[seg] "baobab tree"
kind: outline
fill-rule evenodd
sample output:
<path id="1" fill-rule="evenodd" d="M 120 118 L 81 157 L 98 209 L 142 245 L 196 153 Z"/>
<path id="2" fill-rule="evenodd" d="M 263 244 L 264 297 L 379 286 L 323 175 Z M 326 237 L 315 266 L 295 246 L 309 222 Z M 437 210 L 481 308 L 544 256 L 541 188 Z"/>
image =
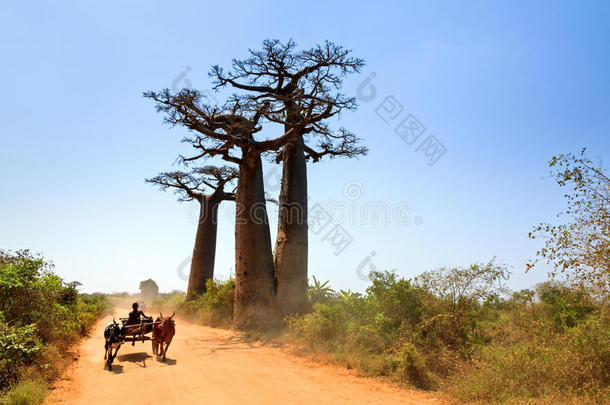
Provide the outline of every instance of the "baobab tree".
<path id="1" fill-rule="evenodd" d="M 249 50 L 250 55 L 245 59 L 232 61 L 232 70 L 225 72 L 220 66 L 213 66 L 210 76 L 214 79 L 216 88 L 229 86 L 243 91 L 250 102 L 270 105 L 263 114 L 267 120 L 284 125 L 285 132 L 294 131 L 299 132 L 282 149 L 277 155 L 277 161 L 283 161 L 283 173 L 279 201 L 278 230 L 274 255 L 274 262 L 277 284 L 278 304 L 285 315 L 302 311 L 306 298 L 308 275 L 307 175 L 306 159 L 316 162 L 325 156 L 333 157 L 338 156 L 353 157 L 366 154 L 367 148 L 358 145 L 359 138 L 343 127 L 334 132 L 327 123 L 342 111 L 356 109 L 355 97 L 348 97 L 340 92 L 344 76 L 360 71 L 364 60 L 350 56 L 351 51 L 328 41 L 310 49 L 297 51 L 295 42 L 291 40 L 284 44 L 277 40 L 265 40 L 261 50 Z M 304 130 L 311 134 L 313 145 L 305 144 Z"/>
<path id="2" fill-rule="evenodd" d="M 202 159 L 219 156 L 226 161 L 237 164 L 239 168 L 236 197 L 235 281 L 236 285 L 233 324 L 236 328 L 267 327 L 276 323 L 279 319 L 276 303 L 276 285 L 263 179 L 261 154 L 279 150 L 300 133 L 307 133 L 306 129 L 297 126 L 277 137 L 265 140 L 256 140 L 254 135 L 262 129 L 260 123 L 269 108 L 268 104 L 251 103 L 246 99 L 242 104 L 240 98 L 233 98 L 221 107 L 213 107 L 203 102 L 204 97 L 198 90 L 184 89 L 174 95 L 167 89 L 160 92 L 146 92 L 144 96 L 155 100 L 158 112 L 165 112 L 165 121 L 172 125 L 181 125 L 191 130 L 184 140 L 196 149 L 196 155 L 181 158 L 186 163 Z"/>
<path id="3" fill-rule="evenodd" d="M 178 171 L 161 173 L 146 182 L 157 185 L 162 190 L 172 189 L 178 194 L 180 202 L 191 201 L 195 200 L 200 204 L 199 217 L 191 264 L 186 300 L 192 300 L 206 291 L 206 281 L 214 278 L 214 268 L 216 248 L 218 213 L 218 209 L 222 201 L 235 201 L 235 191 L 225 192 L 225 186 L 233 181 L 237 176 L 237 170 L 228 166 L 217 167 L 213 166 L 195 167 L 188 173 Z"/>

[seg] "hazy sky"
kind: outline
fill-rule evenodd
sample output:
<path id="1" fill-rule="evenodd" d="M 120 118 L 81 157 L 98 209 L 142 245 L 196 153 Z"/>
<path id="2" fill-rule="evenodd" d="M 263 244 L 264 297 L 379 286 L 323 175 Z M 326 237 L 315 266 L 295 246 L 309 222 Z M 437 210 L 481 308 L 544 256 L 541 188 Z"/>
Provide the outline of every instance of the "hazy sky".
<path id="1" fill-rule="evenodd" d="M 54 261 L 61 277 L 82 282 L 86 291 L 136 291 L 139 281 L 152 276 L 164 291 L 187 288 L 178 271 L 192 253 L 195 230 L 195 205 L 177 203 L 174 196 L 144 183 L 144 179 L 171 168 L 178 153 L 188 151 L 179 141 L 186 131 L 166 127 L 142 91 L 191 85 L 202 90 L 211 88 L 207 74 L 211 64 L 229 66 L 232 57 L 245 57 L 249 48 L 258 48 L 263 38 L 293 39 L 304 48 L 328 39 L 349 48 L 368 63 L 362 73 L 347 80 L 344 92 L 361 97 L 359 111 L 341 115 L 340 124 L 360 135 L 371 152 L 360 160 L 336 160 L 309 165 L 310 206 L 335 207 L 331 224 L 317 233 L 310 232 L 310 273 L 338 288 L 362 290 L 367 282 L 360 275 L 371 265 L 411 277 L 425 270 L 490 260 L 494 257 L 513 268 L 512 288 L 528 287 L 547 277 L 543 266 L 526 276 L 524 266 L 539 246 L 526 236 L 536 222 L 553 220 L 562 203 L 562 192 L 548 176 L 547 162 L 554 154 L 579 151 L 585 145 L 598 159 L 610 160 L 610 2 L 402 2 L 308 2 L 298 5 L 288 2 L 98 2 L 81 0 L 72 2 L 4 2 L 0 5 L 1 83 L 0 114 L 0 248 L 29 248 Z M 234 236 L 230 204 L 221 209 L 216 273 L 227 278 L 233 268 Z M 394 130 L 411 114 L 425 127 L 425 132 L 410 146 Z M 325 235 L 339 224 L 353 240 L 338 256 Z M 432 166 L 420 148 L 433 135 L 447 150 Z M 365 207 L 379 206 L 390 214 L 385 224 L 376 225 L 359 217 Z M 278 166 L 265 164 L 268 192 L 277 193 Z M 366 78 L 373 78 L 370 84 L 357 89 Z"/>

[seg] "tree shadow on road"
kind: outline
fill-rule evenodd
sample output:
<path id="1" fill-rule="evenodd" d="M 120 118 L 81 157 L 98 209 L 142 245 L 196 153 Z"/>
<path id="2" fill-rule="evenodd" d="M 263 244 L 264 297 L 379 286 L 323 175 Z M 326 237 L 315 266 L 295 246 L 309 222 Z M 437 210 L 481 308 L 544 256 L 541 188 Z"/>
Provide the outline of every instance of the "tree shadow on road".
<path id="1" fill-rule="evenodd" d="M 217 351 L 249 350 L 257 348 L 247 340 L 238 336 L 229 336 L 231 337 L 223 338 L 216 337 L 208 338 L 202 337 L 193 339 L 193 343 L 200 346 L 211 354 Z"/>

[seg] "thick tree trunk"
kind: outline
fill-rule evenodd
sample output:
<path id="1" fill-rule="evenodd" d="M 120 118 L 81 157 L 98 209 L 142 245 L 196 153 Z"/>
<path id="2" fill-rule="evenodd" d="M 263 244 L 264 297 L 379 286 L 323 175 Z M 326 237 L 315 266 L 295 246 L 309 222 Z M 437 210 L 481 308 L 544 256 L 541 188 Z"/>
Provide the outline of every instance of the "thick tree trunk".
<path id="1" fill-rule="evenodd" d="M 235 328 L 266 328 L 274 326 L 278 320 L 275 298 L 275 283 L 271 242 L 263 181 L 262 162 L 259 154 L 252 151 L 244 150 L 239 172 L 236 199 L 236 259 L 234 315 L 233 324 Z"/>
<path id="2" fill-rule="evenodd" d="M 206 291 L 205 285 L 208 279 L 213 279 L 216 247 L 218 207 L 220 203 L 220 199 L 213 195 L 208 195 L 200 197 L 200 214 L 191 264 L 189 280 L 186 298 L 187 301 L 194 299 L 198 296 Z"/>
<path id="3" fill-rule="evenodd" d="M 274 263 L 277 282 L 277 297 L 278 309 L 285 315 L 295 314 L 302 311 L 306 302 L 308 275 L 308 228 L 307 217 L 308 213 L 307 200 L 307 170 L 304 152 L 304 143 L 303 138 L 299 136 L 285 146 L 283 152 L 283 174 L 279 202 L 278 230 L 274 255 Z"/>

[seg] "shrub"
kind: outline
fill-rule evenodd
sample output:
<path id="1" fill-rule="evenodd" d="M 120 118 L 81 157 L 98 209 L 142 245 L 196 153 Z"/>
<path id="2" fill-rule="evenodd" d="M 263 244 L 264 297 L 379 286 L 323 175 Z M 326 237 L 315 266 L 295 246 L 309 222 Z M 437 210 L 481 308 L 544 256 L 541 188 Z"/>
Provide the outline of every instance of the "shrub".
<path id="1" fill-rule="evenodd" d="M 419 289 L 411 284 L 411 280 L 398 279 L 395 273 L 391 272 L 383 272 L 373 271 L 369 275 L 372 285 L 366 290 L 371 299 L 374 300 L 381 311 L 386 317 L 393 327 L 398 327 L 405 323 L 412 327 L 418 324 L 421 320 L 423 310 L 423 306 Z"/>
<path id="2" fill-rule="evenodd" d="M 471 363 L 464 364 L 463 368 L 452 378 L 451 391 L 458 398 L 466 401 L 519 402 L 533 398 L 541 399 L 548 398 L 553 402 L 569 398 L 587 398 L 593 402 L 603 393 L 607 394 L 610 383 L 610 322 L 603 304 L 598 305 L 583 296 L 583 291 L 579 288 L 574 289 L 554 283 L 543 283 L 536 287 L 538 301 L 529 300 L 527 305 L 521 302 L 522 294 L 514 295 L 509 320 L 501 327 L 505 330 L 497 335 L 489 344 L 480 346 Z"/>
<path id="3" fill-rule="evenodd" d="M 103 295 L 80 295 L 76 289 L 77 283 L 66 283 L 51 271 L 53 267 L 39 256 L 33 255 L 29 251 L 9 252 L 0 250 L 0 392 L 5 392 L 10 386 L 14 386 L 13 390 L 8 394 L 7 401 L 14 403 L 34 403 L 41 391 L 36 389 L 38 382 L 19 383 L 19 379 L 27 374 L 41 380 L 55 375 L 57 356 L 52 354 L 64 349 L 79 336 L 86 334 L 99 315 L 109 308 L 108 303 Z"/>
<path id="4" fill-rule="evenodd" d="M 420 350 L 412 340 L 423 311 L 420 289 L 412 285 L 410 280 L 399 278 L 394 272 L 371 272 L 372 285 L 366 290 L 366 295 L 343 290 L 338 294 L 326 294 L 314 304 L 310 313 L 287 319 L 289 339 L 299 344 L 302 348 L 320 353 L 328 353 L 337 361 L 349 367 L 355 367 L 375 376 L 391 376 L 399 381 L 422 387 L 429 387 L 433 385 L 433 380 Z M 315 281 L 313 290 L 318 291 L 328 284 Z"/>
<path id="5" fill-rule="evenodd" d="M 335 295 L 335 291 L 329 287 L 329 281 L 323 282 L 318 281 L 314 275 L 313 280 L 313 284 L 308 286 L 308 298 L 311 309 L 315 303 L 326 303 Z"/>
<path id="6" fill-rule="evenodd" d="M 544 309 L 556 330 L 562 330 L 573 327 L 595 309 L 592 300 L 585 290 L 579 287 L 575 288 L 571 288 L 556 282 L 547 282 L 539 284 L 535 289 Z"/>
<path id="7" fill-rule="evenodd" d="M 434 377 L 428 368 L 426 359 L 420 353 L 416 346 L 411 343 L 406 343 L 396 352 L 394 359 L 395 368 L 394 375 L 399 381 L 411 383 L 412 384 L 419 388 L 426 389 L 432 389 L 435 385 Z"/>
<path id="8" fill-rule="evenodd" d="M 0 318 L 0 387 L 5 387 L 17 381 L 20 370 L 33 363 L 41 349 L 42 345 L 36 334 L 36 328 L 34 324 L 18 327 L 6 325 Z"/>
<path id="9" fill-rule="evenodd" d="M 493 305 L 491 299 L 506 291 L 503 282 L 510 276 L 506 268 L 491 261 L 486 264 L 476 264 L 463 268 L 447 268 L 423 273 L 415 279 L 415 284 L 423 291 L 422 296 L 424 310 L 423 319 L 420 325 L 421 335 L 425 345 L 437 348 L 448 346 L 459 352 L 465 357 L 469 355 L 472 343 L 483 338 L 479 326 L 486 316 L 492 314 L 489 310 Z M 482 305 L 487 301 L 487 307 L 482 310 Z"/>
<path id="10" fill-rule="evenodd" d="M 476 358 L 473 366 L 463 374 L 457 374 L 453 380 L 451 391 L 460 399 L 470 401 L 506 401 L 512 399 L 540 398 L 556 396 L 570 397 L 575 396 L 590 396 L 608 389 L 610 381 L 610 325 L 601 325 L 599 321 L 592 319 L 564 334 L 553 334 L 541 336 L 534 336 L 509 346 L 498 343 L 494 343 L 484 348 Z"/>
<path id="11" fill-rule="evenodd" d="M 345 312 L 341 310 L 340 305 L 334 304 L 326 304 L 318 303 L 314 305 L 313 312 L 288 320 L 289 327 L 292 334 L 298 342 L 310 349 L 317 349 L 330 345 L 343 343 L 347 334 L 346 325 Z"/>
<path id="12" fill-rule="evenodd" d="M 99 317 L 109 311 L 112 307 L 104 294 L 95 293 L 97 294 L 79 294 L 76 305 L 77 313 L 79 318 L 80 334 L 83 336 L 89 332 Z"/>
<path id="13" fill-rule="evenodd" d="M 444 388 L 461 400 L 470 401 L 523 403 L 533 401 L 554 403 L 571 400 L 587 403 L 602 403 L 610 393 L 610 310 L 606 303 L 594 299 L 583 289 L 557 283 L 542 283 L 533 290 L 516 291 L 507 299 L 502 297 L 507 270 L 492 263 L 425 273 L 414 281 L 403 279 L 391 272 L 374 272 L 370 274 L 371 284 L 364 295 L 348 291 L 332 294 L 327 284 L 314 281 L 313 291 L 329 290 L 328 294 L 317 294 L 311 312 L 287 319 L 285 341 L 292 342 L 305 351 L 328 356 L 331 360 L 374 376 L 386 376 L 396 381 L 425 389 Z"/>
<path id="14" fill-rule="evenodd" d="M 206 283 L 206 292 L 202 294 L 194 300 L 186 302 L 183 308 L 187 314 L 193 315 L 205 324 L 213 326 L 228 326 L 232 323 L 235 284 L 234 279 L 229 279 L 225 281 L 208 279 Z"/>
<path id="15" fill-rule="evenodd" d="M 178 291 L 172 291 L 174 292 L 163 294 L 159 294 L 156 299 L 152 302 L 150 306 L 150 310 L 152 311 L 149 315 L 155 316 L 156 314 L 165 313 L 164 316 L 169 316 L 174 311 L 179 311 L 184 306 L 185 300 L 185 296 L 184 292 Z"/>

